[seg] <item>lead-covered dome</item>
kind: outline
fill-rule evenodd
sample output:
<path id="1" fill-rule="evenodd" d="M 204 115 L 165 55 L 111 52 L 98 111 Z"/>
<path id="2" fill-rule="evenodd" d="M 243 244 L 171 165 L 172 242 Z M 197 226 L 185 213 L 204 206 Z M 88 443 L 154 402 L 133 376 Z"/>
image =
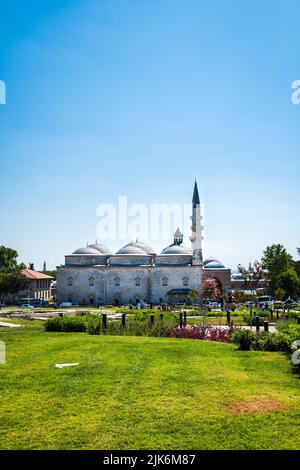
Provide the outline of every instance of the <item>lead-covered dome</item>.
<path id="1" fill-rule="evenodd" d="M 137 242 L 132 243 L 132 246 L 135 246 L 142 249 L 146 254 L 150 255 L 154 255 L 156 254 L 152 247 L 146 243 L 137 241 Z"/>
<path id="2" fill-rule="evenodd" d="M 175 244 L 167 247 L 160 253 L 163 255 L 192 255 L 192 250 L 182 245 L 175 245 Z"/>
<path id="3" fill-rule="evenodd" d="M 204 259 L 203 266 L 204 268 L 209 269 L 226 269 L 224 265 L 218 260 L 213 258 L 209 258 L 205 260 Z"/>
<path id="4" fill-rule="evenodd" d="M 141 255 L 154 255 L 155 253 L 153 249 L 147 244 L 143 242 L 132 242 L 127 244 L 120 249 L 115 253 L 118 255 L 130 255 L 134 254 Z"/>
<path id="5" fill-rule="evenodd" d="M 94 243 L 96 244 L 92 244 L 88 245 L 88 247 L 96 250 L 101 254 L 106 255 L 111 255 L 112 253 L 110 249 L 104 245 L 99 243 Z"/>
<path id="6" fill-rule="evenodd" d="M 73 253 L 73 254 L 82 255 L 99 255 L 99 251 L 96 249 L 92 247 L 88 246 L 77 249 Z"/>
<path id="7" fill-rule="evenodd" d="M 128 244 L 123 247 L 116 252 L 117 255 L 141 255 L 145 256 L 146 254 L 146 252 L 141 248 L 132 244 Z"/>

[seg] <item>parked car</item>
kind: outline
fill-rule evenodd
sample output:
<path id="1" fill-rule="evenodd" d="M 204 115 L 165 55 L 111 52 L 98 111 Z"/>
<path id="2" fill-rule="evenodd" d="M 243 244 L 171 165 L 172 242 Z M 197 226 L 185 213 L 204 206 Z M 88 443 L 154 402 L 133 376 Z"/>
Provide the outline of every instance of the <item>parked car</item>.
<path id="1" fill-rule="evenodd" d="M 269 307 L 273 304 L 273 298 L 270 296 L 264 295 L 266 296 L 261 296 L 257 299 L 259 307 L 262 307 L 267 309 Z"/>
<path id="2" fill-rule="evenodd" d="M 0 307 L 5 307 L 6 303 L 5 305 L 5 302 L 0 302 Z"/>
<path id="3" fill-rule="evenodd" d="M 211 301 L 210 303 L 209 301 L 209 306 L 211 307 L 220 308 L 220 306 L 221 306 L 219 302 L 217 302 Z"/>
<path id="4" fill-rule="evenodd" d="M 60 304 L 60 308 L 68 308 L 72 307 L 72 302 L 64 302 Z"/>
<path id="5" fill-rule="evenodd" d="M 24 309 L 26 308 L 31 309 L 35 308 L 31 305 L 29 304 L 23 304 L 22 303 L 21 308 L 25 308 Z"/>

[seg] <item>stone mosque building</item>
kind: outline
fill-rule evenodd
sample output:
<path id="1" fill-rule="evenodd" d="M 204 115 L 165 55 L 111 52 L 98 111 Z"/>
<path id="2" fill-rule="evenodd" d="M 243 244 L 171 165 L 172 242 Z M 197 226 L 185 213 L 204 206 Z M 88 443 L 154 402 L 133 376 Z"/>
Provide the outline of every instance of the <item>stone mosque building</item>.
<path id="1" fill-rule="evenodd" d="M 141 301 L 151 304 L 168 303 L 172 304 L 180 302 L 191 303 L 191 292 L 200 299 L 201 287 L 203 280 L 209 278 L 215 278 L 222 292 L 227 292 L 231 290 L 231 271 L 218 260 L 211 258 L 203 260 L 202 251 L 203 230 L 199 192 L 195 181 L 192 203 L 191 247 L 183 246 L 183 235 L 178 228 L 175 233 L 173 242 L 158 254 L 147 244 L 139 241 L 128 243 L 114 254 L 105 246 L 99 243 L 89 245 L 78 249 L 69 255 L 65 256 L 65 264 L 57 268 L 57 303 L 69 302 L 78 303 L 82 305 L 114 305 L 135 304 Z"/>

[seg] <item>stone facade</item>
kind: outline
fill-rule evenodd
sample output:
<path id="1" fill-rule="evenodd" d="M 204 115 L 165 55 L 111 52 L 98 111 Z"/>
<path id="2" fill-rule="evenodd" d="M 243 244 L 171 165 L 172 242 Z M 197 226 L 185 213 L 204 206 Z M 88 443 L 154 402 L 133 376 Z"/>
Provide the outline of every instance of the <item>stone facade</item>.
<path id="1" fill-rule="evenodd" d="M 111 304 L 115 305 L 128 304 L 136 304 L 139 300 L 144 300 L 148 303 L 158 304 L 161 303 L 170 303 L 170 298 L 169 293 L 175 289 L 185 290 L 188 292 L 182 294 L 182 301 L 186 301 L 190 290 L 200 293 L 202 269 L 196 266 L 175 267 L 171 266 L 159 267 L 155 266 L 115 267 L 102 266 L 86 267 L 64 266 L 58 268 L 57 287 L 57 300 L 59 304 L 65 301 L 77 303 L 84 305 L 90 305 Z"/>

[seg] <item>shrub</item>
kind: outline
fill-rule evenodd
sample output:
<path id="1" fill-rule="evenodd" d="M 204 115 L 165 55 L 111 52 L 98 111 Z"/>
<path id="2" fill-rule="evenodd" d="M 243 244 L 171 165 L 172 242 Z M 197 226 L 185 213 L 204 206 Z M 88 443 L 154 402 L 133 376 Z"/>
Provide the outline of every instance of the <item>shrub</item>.
<path id="1" fill-rule="evenodd" d="M 102 325 L 101 317 L 97 315 L 93 316 L 91 316 L 87 319 L 86 324 L 86 331 L 91 335 L 99 335 L 101 330 L 101 323 Z"/>
<path id="2" fill-rule="evenodd" d="M 170 328 L 178 325 L 179 319 L 179 315 L 171 312 L 166 313 L 165 311 L 162 322 L 160 319 L 160 315 L 155 313 L 154 318 L 154 325 L 150 321 L 150 315 L 141 313 L 134 315 L 126 317 L 126 325 L 124 329 L 121 324 L 120 320 L 108 322 L 107 327 L 107 334 L 116 335 L 143 336 L 166 336 L 167 332 Z"/>
<path id="3" fill-rule="evenodd" d="M 289 348 L 289 342 L 286 334 L 282 333 L 271 333 L 263 332 L 255 333 L 249 330 L 244 330 L 240 329 L 233 333 L 232 337 L 232 341 L 237 344 L 239 349 L 244 350 L 250 350 L 277 351 L 287 351 Z"/>
<path id="4" fill-rule="evenodd" d="M 253 340 L 251 346 L 253 350 L 274 351 L 287 351 L 288 349 L 287 339 L 285 335 L 281 333 L 271 333 L 262 332 L 253 335 Z"/>
<path id="5" fill-rule="evenodd" d="M 281 319 L 276 322 L 276 329 L 279 331 L 283 331 L 288 330 L 290 324 L 296 324 L 296 320 L 294 319 Z"/>
<path id="6" fill-rule="evenodd" d="M 246 325 L 250 326 L 252 323 L 252 326 L 254 326 L 256 321 L 255 317 L 258 316 L 260 320 L 259 322 L 260 326 L 263 326 L 263 322 L 267 319 L 265 318 L 269 318 L 271 315 L 270 311 L 266 310 L 260 310 L 252 313 L 252 316 L 250 316 L 250 313 L 245 313 L 243 316 L 243 321 L 244 321 Z"/>
<path id="7" fill-rule="evenodd" d="M 249 330 L 239 329 L 234 332 L 232 336 L 232 342 L 238 345 L 239 350 L 250 350 L 251 348 L 252 343 L 254 334 L 253 332 Z"/>
<path id="8" fill-rule="evenodd" d="M 54 317 L 49 319 L 48 319 L 45 324 L 45 331 L 49 331 L 60 332 L 62 331 L 62 318 L 60 317 Z"/>
<path id="9" fill-rule="evenodd" d="M 86 320 L 82 317 L 53 317 L 55 318 L 48 319 L 45 324 L 45 331 L 66 332 L 85 332 L 87 328 Z"/>
<path id="10" fill-rule="evenodd" d="M 300 325 L 296 324 L 291 324 L 287 327 L 289 328 L 282 333 L 285 337 L 287 343 L 287 347 L 291 350 L 292 343 L 296 340 L 300 340 Z"/>

